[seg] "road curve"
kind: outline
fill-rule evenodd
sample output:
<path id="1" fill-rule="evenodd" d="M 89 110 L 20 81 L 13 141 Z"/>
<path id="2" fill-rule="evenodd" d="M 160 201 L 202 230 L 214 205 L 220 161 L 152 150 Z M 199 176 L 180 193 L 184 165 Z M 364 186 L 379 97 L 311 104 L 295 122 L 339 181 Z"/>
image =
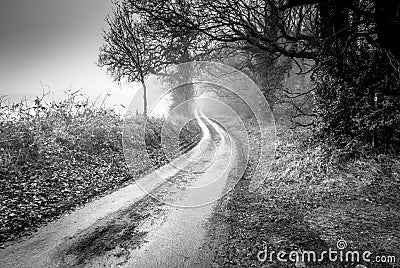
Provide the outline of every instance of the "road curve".
<path id="1" fill-rule="evenodd" d="M 201 141 L 192 150 L 176 159 L 167 165 L 138 179 L 137 183 L 130 185 L 86 205 L 70 214 L 39 229 L 34 235 L 0 250 L 0 266 L 4 268 L 11 267 L 166 267 L 210 267 L 210 254 L 204 246 L 206 241 L 207 225 L 219 198 L 225 193 L 230 171 L 236 163 L 236 143 L 224 129 L 201 113 L 195 114 L 203 133 Z"/>

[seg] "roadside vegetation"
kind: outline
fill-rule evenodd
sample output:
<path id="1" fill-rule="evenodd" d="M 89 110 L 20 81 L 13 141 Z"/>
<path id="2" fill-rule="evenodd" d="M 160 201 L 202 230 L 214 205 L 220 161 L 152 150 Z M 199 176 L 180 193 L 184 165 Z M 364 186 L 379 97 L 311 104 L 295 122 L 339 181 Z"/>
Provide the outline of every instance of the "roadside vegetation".
<path id="1" fill-rule="evenodd" d="M 44 98 L 37 98 L 32 106 L 26 101 L 7 105 L 5 98 L 2 99 L 0 112 L 0 243 L 2 244 L 35 230 L 38 226 L 98 197 L 116 190 L 122 186 L 131 183 L 139 176 L 150 169 L 168 162 L 161 147 L 160 139 L 164 118 L 146 118 L 139 114 L 134 116 L 130 125 L 140 129 L 146 128 L 146 144 L 147 152 L 151 159 L 151 164 L 138 160 L 129 162 L 129 170 L 124 157 L 122 137 L 124 118 L 112 108 L 107 108 L 102 101 L 92 101 L 79 97 L 79 92 L 69 94 L 64 100 L 46 104 Z M 189 123 L 181 130 L 173 125 L 168 125 L 167 131 L 178 132 L 180 149 L 188 147 L 199 139 L 199 127 L 194 123 Z M 131 138 L 139 140 L 140 131 Z M 178 149 L 175 155 L 183 151 Z"/>
<path id="2" fill-rule="evenodd" d="M 250 160 L 247 171 L 227 199 L 226 209 L 221 208 L 217 217 L 227 223 L 226 233 L 224 241 L 217 250 L 215 262 L 216 267 L 354 267 L 361 262 L 367 267 L 392 267 L 399 264 L 400 250 L 400 159 L 386 155 L 375 155 L 364 153 L 365 157 L 349 158 L 349 155 L 354 155 L 354 151 L 334 150 L 314 141 L 310 131 L 303 128 L 291 129 L 281 123 L 278 127 L 278 144 L 274 163 L 270 171 L 267 167 L 259 173 L 252 173 L 256 160 L 253 156 Z M 330 262 L 326 254 L 323 262 L 304 261 L 278 262 L 276 253 L 282 250 L 288 253 L 292 251 L 315 251 L 318 259 L 320 252 L 330 249 L 337 250 L 337 240 L 345 240 L 348 244 L 345 250 L 358 250 L 360 254 L 360 262 Z M 364 251 L 372 252 L 370 259 L 374 261 L 376 256 L 383 256 L 387 258 L 396 257 L 396 263 L 363 263 L 361 256 Z M 265 180 L 263 186 L 255 193 L 249 191 L 251 176 Z M 263 262 L 258 260 L 258 253 L 268 247 L 267 253 L 276 252 L 271 262 L 269 257 Z M 257 137 L 251 134 L 251 145 L 257 146 Z"/>

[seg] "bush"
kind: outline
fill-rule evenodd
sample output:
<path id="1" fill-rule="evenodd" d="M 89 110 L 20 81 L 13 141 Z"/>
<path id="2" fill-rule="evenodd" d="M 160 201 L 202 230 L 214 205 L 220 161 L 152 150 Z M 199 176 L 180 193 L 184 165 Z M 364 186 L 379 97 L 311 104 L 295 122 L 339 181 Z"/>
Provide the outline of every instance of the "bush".
<path id="1" fill-rule="evenodd" d="M 149 118 L 145 127 L 145 118 L 140 115 L 135 116 L 135 129 L 146 129 L 147 146 L 153 164 L 145 166 L 139 161 L 128 169 L 125 160 L 122 141 L 123 125 L 123 118 L 113 110 L 85 99 L 78 100 L 77 95 L 70 95 L 67 99 L 56 103 L 44 104 L 42 99 L 37 98 L 34 106 L 30 106 L 25 102 L 9 105 L 2 103 L 0 113 L 0 203 L 0 243 L 10 240 L 34 229 L 41 224 L 54 218 L 100 195 L 115 190 L 150 169 L 168 162 L 163 156 L 159 139 L 164 120 L 159 118 Z M 184 127 L 182 131 L 171 126 L 170 131 L 179 132 L 181 137 L 180 146 L 187 146 L 196 142 L 199 137 L 199 127 L 193 123 Z M 174 152 L 175 156 L 181 152 L 180 147 Z"/>
<path id="2" fill-rule="evenodd" d="M 389 55 L 383 50 L 370 51 L 366 48 L 357 52 L 350 52 L 346 57 L 346 61 L 333 60 L 320 68 L 315 75 L 316 91 L 315 97 L 318 117 L 317 132 L 317 137 L 334 147 L 358 153 L 360 148 L 368 149 L 381 153 L 399 154 L 400 144 L 400 113 L 399 78 L 397 74 L 393 73 L 393 62 Z M 379 98 L 375 104 L 375 94 Z"/>

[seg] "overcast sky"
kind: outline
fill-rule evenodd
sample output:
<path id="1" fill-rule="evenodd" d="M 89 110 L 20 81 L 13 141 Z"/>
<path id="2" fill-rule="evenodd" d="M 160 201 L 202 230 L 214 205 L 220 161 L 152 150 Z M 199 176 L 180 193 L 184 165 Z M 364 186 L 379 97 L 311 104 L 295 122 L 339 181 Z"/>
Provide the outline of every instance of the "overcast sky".
<path id="1" fill-rule="evenodd" d="M 53 93 L 52 98 L 58 98 L 64 95 L 63 91 L 69 88 L 76 89 L 82 88 L 87 95 L 94 96 L 110 91 L 111 95 L 110 102 L 117 104 L 121 103 L 127 105 L 138 85 L 131 86 L 127 85 L 119 86 L 113 82 L 105 72 L 95 65 L 99 49 L 102 43 L 101 31 L 105 26 L 104 18 L 112 10 L 111 0 L 0 0 L 0 94 L 8 96 L 10 100 L 16 101 L 24 97 L 32 98 L 41 94 L 40 82 L 49 86 Z"/>

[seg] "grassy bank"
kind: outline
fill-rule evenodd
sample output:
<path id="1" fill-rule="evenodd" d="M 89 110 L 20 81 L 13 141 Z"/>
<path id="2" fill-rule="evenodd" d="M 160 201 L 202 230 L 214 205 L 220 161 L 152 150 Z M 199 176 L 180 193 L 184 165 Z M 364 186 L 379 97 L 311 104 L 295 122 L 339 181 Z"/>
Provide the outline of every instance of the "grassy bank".
<path id="1" fill-rule="evenodd" d="M 344 162 L 338 160 L 337 152 L 328 153 L 320 147 L 313 145 L 307 141 L 309 133 L 299 130 L 293 132 L 282 127 L 277 129 L 279 140 L 274 164 L 270 172 L 266 168 L 264 174 L 252 174 L 266 179 L 263 187 L 256 194 L 249 191 L 250 177 L 245 175 L 236 186 L 229 197 L 224 211 L 220 211 L 219 220 L 224 220 L 227 224 L 224 242 L 217 250 L 215 262 L 217 267 L 355 267 L 360 263 L 368 267 L 398 267 L 392 265 L 399 265 L 400 253 L 400 160 L 383 155 Z M 283 250 L 288 253 L 293 252 L 315 251 L 317 255 L 330 248 L 337 250 L 337 240 L 345 240 L 348 244 L 345 250 L 358 250 L 361 254 L 365 251 L 373 252 L 368 258 L 375 261 L 375 257 L 396 257 L 397 263 L 380 263 L 352 262 L 350 257 L 348 262 L 331 262 L 327 256 L 321 261 L 291 261 L 283 262 L 277 260 L 276 252 Z M 259 261 L 257 255 L 266 248 L 269 253 L 275 251 L 271 262 L 269 257 L 264 261 Z M 249 171 L 255 165 L 254 157 L 249 163 Z M 257 142 L 253 140 L 252 145 L 256 146 Z"/>
<path id="2" fill-rule="evenodd" d="M 140 161 L 131 161 L 129 171 L 126 163 L 123 150 L 122 135 L 124 124 L 122 117 L 113 110 L 94 103 L 69 96 L 66 100 L 55 103 L 45 104 L 38 98 L 32 107 L 24 102 L 10 105 L 2 105 L 0 111 L 0 217 L 0 244 L 33 231 L 39 226 L 97 197 L 113 191 L 124 185 L 133 182 L 135 178 L 150 169 L 168 162 L 162 150 L 160 140 L 164 120 L 159 118 L 150 118 L 146 121 L 140 114 L 131 118 L 130 125 L 136 129 L 146 129 L 146 144 L 147 152 L 139 151 L 138 155 L 146 153 L 151 157 L 151 164 Z M 178 135 L 180 149 L 199 140 L 199 129 L 195 122 L 187 125 L 181 130 L 174 125 L 167 125 L 167 130 Z M 140 132 L 130 138 L 138 140 Z M 179 154 L 181 150 L 176 150 L 175 155 Z"/>

